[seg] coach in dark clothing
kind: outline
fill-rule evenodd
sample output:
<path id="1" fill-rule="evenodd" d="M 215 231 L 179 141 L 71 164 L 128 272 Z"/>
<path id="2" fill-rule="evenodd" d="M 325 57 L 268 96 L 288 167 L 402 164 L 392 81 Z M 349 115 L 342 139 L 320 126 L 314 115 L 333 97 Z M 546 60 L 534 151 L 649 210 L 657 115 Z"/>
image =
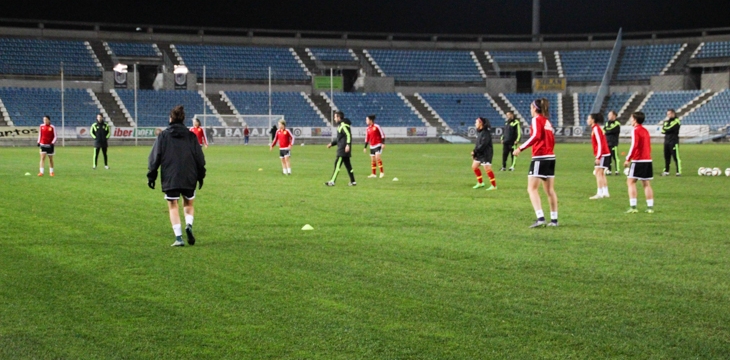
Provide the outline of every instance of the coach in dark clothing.
<path id="1" fill-rule="evenodd" d="M 509 170 L 514 172 L 514 167 L 516 162 L 516 158 L 512 154 L 515 148 L 515 145 L 518 144 L 521 138 L 521 131 L 520 120 L 514 116 L 514 112 L 508 110 L 507 115 L 508 118 L 504 130 L 504 134 L 502 137 L 503 146 L 502 163 L 501 171 L 506 171 L 507 166 L 506 166 L 508 157 L 512 155 L 512 161 Z"/>
<path id="2" fill-rule="evenodd" d="M 603 130 L 605 134 L 606 140 L 611 154 L 611 158 L 608 165 L 608 174 L 610 175 L 612 168 L 612 163 L 614 166 L 615 175 L 619 175 L 618 167 L 618 148 L 620 132 L 621 127 L 620 123 L 617 119 L 617 113 L 612 110 L 608 114 L 608 121 L 605 125 Z"/>
<path id="3" fill-rule="evenodd" d="M 108 145 L 108 139 L 111 135 L 110 127 L 104 120 L 102 114 L 97 114 L 96 121 L 91 127 L 90 132 L 91 137 L 94 138 L 94 142 L 95 152 L 93 159 L 93 169 L 96 169 L 100 150 L 103 154 L 105 168 L 109 170 L 108 163 L 107 151 Z"/>
<path id="4" fill-rule="evenodd" d="M 180 247 L 184 245 L 178 204 L 180 197 L 183 197 L 186 231 L 189 245 L 194 245 L 196 241 L 192 230 L 193 226 L 195 190 L 197 183 L 198 189 L 202 188 L 206 173 L 204 156 L 196 136 L 184 124 L 185 114 L 183 106 L 177 106 L 170 113 L 170 126 L 160 133 L 155 142 L 148 159 L 148 186 L 154 190 L 158 167 L 162 172 L 162 190 L 168 203 L 170 220 L 175 236 L 175 241 L 171 246 Z"/>
<path id="5" fill-rule="evenodd" d="M 672 109 L 667 110 L 667 120 L 664 121 L 661 132 L 665 134 L 664 145 L 664 151 L 665 165 L 662 176 L 668 176 L 669 174 L 672 159 L 673 157 L 677 167 L 676 175 L 681 176 L 681 159 L 679 155 L 679 135 L 681 123 L 679 118 L 676 117 L 676 112 Z"/>
<path id="6" fill-rule="evenodd" d="M 334 186 L 341 166 L 344 163 L 349 175 L 350 181 L 349 186 L 355 186 L 356 183 L 352 167 L 350 160 L 351 154 L 352 137 L 351 130 L 351 120 L 344 118 L 344 113 L 338 110 L 334 115 L 334 121 L 338 124 L 337 133 L 337 138 L 329 144 L 327 147 L 337 146 L 337 156 L 333 175 L 330 181 L 326 182 L 325 185 L 330 186 Z"/>

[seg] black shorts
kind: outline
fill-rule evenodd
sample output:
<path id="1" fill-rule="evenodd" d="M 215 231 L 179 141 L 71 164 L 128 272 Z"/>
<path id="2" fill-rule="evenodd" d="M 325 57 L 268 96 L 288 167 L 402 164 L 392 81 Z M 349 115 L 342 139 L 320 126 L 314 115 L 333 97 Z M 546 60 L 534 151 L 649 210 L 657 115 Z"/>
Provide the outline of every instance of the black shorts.
<path id="1" fill-rule="evenodd" d="M 51 156 L 55 155 L 55 151 L 54 146 L 53 144 L 49 145 L 40 145 L 40 153 L 44 153 L 49 156 Z"/>
<path id="2" fill-rule="evenodd" d="M 596 168 L 600 168 L 607 169 L 609 168 L 611 161 L 611 155 L 605 155 L 601 157 L 599 165 L 595 165 L 594 167 Z"/>
<path id="3" fill-rule="evenodd" d="M 374 156 L 377 154 L 382 154 L 383 149 L 382 146 L 383 145 L 378 146 L 373 148 L 372 146 L 370 149 L 370 156 Z"/>
<path id="4" fill-rule="evenodd" d="M 493 158 L 493 151 L 488 151 L 483 154 L 478 154 L 473 157 L 474 161 L 478 161 L 481 165 L 491 165 Z"/>
<path id="5" fill-rule="evenodd" d="M 547 158 L 545 159 L 533 159 L 530 164 L 528 175 L 528 177 L 537 177 L 545 179 L 548 178 L 553 178 L 555 175 L 555 166 L 556 162 L 555 158 Z"/>
<path id="6" fill-rule="evenodd" d="M 653 180 L 653 166 L 651 160 L 646 162 L 631 162 L 629 169 L 628 179 L 629 178 L 640 180 Z"/>
<path id="7" fill-rule="evenodd" d="M 179 200 L 179 199 L 181 195 L 187 200 L 192 200 L 195 198 L 196 192 L 194 189 L 190 190 L 191 189 L 173 189 L 165 192 L 165 199 L 169 201 L 175 200 Z"/>
<path id="8" fill-rule="evenodd" d="M 284 150 L 280 150 L 279 152 L 280 158 L 290 157 L 290 150 L 288 149 Z"/>

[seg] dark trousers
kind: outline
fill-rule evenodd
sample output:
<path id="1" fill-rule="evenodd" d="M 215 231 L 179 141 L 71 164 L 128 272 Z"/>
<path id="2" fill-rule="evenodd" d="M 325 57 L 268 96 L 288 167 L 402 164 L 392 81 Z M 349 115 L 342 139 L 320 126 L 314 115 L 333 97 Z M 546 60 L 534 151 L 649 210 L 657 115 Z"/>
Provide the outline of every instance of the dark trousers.
<path id="1" fill-rule="evenodd" d="M 681 160 L 679 154 L 679 144 L 664 144 L 664 153 L 665 163 L 664 172 L 670 172 L 671 162 L 672 158 L 674 159 L 677 169 L 677 173 L 681 173 Z"/>
<path id="2" fill-rule="evenodd" d="M 107 147 L 95 147 L 95 153 L 93 159 L 93 167 L 96 167 L 100 150 L 102 151 L 104 160 L 104 165 L 107 166 L 108 164 L 107 151 Z"/>
<path id="3" fill-rule="evenodd" d="M 351 182 L 355 182 L 354 174 L 350 160 L 350 157 L 337 157 L 335 161 L 334 173 L 330 181 L 334 183 L 337 178 L 342 164 L 344 164 L 348 172 L 349 177 Z"/>
<path id="4" fill-rule="evenodd" d="M 513 154 L 514 148 L 514 142 L 510 142 L 512 143 L 504 143 L 503 145 L 502 164 L 502 168 L 507 168 L 507 163 L 508 157 L 512 156 L 512 159 L 510 167 L 514 167 L 516 160 L 516 159 Z"/>
<path id="5" fill-rule="evenodd" d="M 613 170 L 614 168 L 616 172 L 619 169 L 618 164 L 618 148 L 617 146 L 613 146 L 611 147 L 610 148 L 610 157 L 608 167 L 608 172 L 612 171 L 612 164 L 613 166 Z"/>

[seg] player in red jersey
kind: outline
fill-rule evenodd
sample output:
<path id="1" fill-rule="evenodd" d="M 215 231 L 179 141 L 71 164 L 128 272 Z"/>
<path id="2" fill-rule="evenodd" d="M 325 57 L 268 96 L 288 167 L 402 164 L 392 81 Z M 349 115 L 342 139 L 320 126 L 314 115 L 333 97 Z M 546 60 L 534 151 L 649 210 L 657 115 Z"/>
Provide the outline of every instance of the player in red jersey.
<path id="1" fill-rule="evenodd" d="M 278 129 L 275 134 L 272 142 L 270 146 L 270 152 L 278 142 L 280 157 L 281 161 L 284 175 L 291 175 L 290 154 L 291 148 L 293 145 L 295 139 L 293 135 L 286 127 L 286 121 L 283 119 L 278 121 Z"/>
<path id="2" fill-rule="evenodd" d="M 604 122 L 604 118 L 602 114 L 598 113 L 589 114 L 587 121 L 592 130 L 591 131 L 591 135 L 594 157 L 594 174 L 596 178 L 597 186 L 597 194 L 588 198 L 592 200 L 611 197 L 609 195 L 606 177 L 606 170 L 609 168 L 611 160 L 611 153 L 604 132 L 601 127 Z"/>
<path id="3" fill-rule="evenodd" d="M 208 148 L 208 142 L 206 133 L 204 128 L 201 127 L 200 121 L 196 118 L 197 119 L 193 119 L 193 127 L 190 128 L 190 131 L 194 133 L 197 137 L 198 143 L 206 148 Z"/>
<path id="4" fill-rule="evenodd" d="M 530 130 L 530 138 L 514 151 L 512 155 L 517 156 L 526 149 L 532 146 L 532 159 L 528 175 L 528 193 L 538 220 L 530 226 L 531 228 L 540 227 L 546 224 L 538 189 L 541 181 L 547 195 L 550 208 L 551 222 L 546 226 L 558 226 L 558 198 L 554 188 L 555 160 L 554 149 L 554 129 L 546 116 L 549 114 L 549 101 L 544 98 L 534 100 L 531 106 L 531 112 L 532 118 Z"/>
<path id="5" fill-rule="evenodd" d="M 54 177 L 54 162 L 53 157 L 55 154 L 54 146 L 57 139 L 57 134 L 55 128 L 51 123 L 51 118 L 47 115 L 43 117 L 43 124 L 40 125 L 37 144 L 40 148 L 40 171 L 38 176 L 44 176 L 45 158 L 48 157 L 49 161 L 49 168 L 50 176 Z"/>
<path id="6" fill-rule="evenodd" d="M 651 141 L 649 133 L 642 125 L 645 119 L 644 113 L 640 112 L 636 112 L 631 115 L 630 124 L 633 125 L 631 146 L 623 167 L 629 167 L 627 182 L 630 205 L 630 209 L 625 213 L 637 213 L 637 191 L 636 184 L 639 179 L 642 183 L 646 199 L 647 207 L 646 213 L 653 213 L 654 197 L 650 181 L 653 179 L 653 169 L 651 155 Z"/>
<path id="7" fill-rule="evenodd" d="M 370 153 L 372 174 L 367 178 L 376 178 L 376 164 L 379 168 L 380 172 L 380 178 L 384 177 L 383 165 L 381 156 L 385 146 L 385 135 L 381 127 L 375 123 L 376 115 L 367 115 L 366 120 L 367 126 L 365 142 L 365 147 L 363 151 L 367 153 L 368 144 L 370 147 Z"/>

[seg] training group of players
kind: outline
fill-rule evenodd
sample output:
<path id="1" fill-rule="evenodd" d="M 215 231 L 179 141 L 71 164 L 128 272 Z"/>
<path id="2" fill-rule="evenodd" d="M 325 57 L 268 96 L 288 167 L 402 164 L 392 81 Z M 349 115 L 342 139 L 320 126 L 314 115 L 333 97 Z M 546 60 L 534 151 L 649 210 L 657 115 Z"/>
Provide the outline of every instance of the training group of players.
<path id="1" fill-rule="evenodd" d="M 169 127 L 158 135 L 149 157 L 148 186 L 154 190 L 158 168 L 162 168 L 162 189 L 168 204 L 175 240 L 172 246 L 184 246 L 179 213 L 178 200 L 183 197 L 188 245 L 194 245 L 195 239 L 192 230 L 196 186 L 202 188 L 205 175 L 205 161 L 202 149 L 208 147 L 207 135 L 196 118 L 189 129 L 184 125 L 185 115 L 183 106 L 177 106 L 170 112 Z M 556 157 L 554 151 L 554 129 L 548 117 L 550 105 L 548 99 L 542 98 L 531 102 L 530 137 L 520 145 L 521 131 L 520 121 L 513 112 L 508 112 L 504 134 L 501 139 L 503 146 L 501 171 L 514 171 L 516 157 L 527 148 L 532 148 L 532 157 L 528 173 L 528 193 L 537 218 L 530 227 L 558 226 L 558 199 L 554 189 Z M 647 206 L 645 212 L 653 213 L 653 191 L 650 182 L 653 178 L 650 135 L 643 125 L 646 116 L 639 111 L 630 116 L 629 123 L 632 127 L 630 148 L 623 165 L 626 169 L 630 208 L 626 213 L 637 213 L 637 182 L 642 182 Z M 618 147 L 620 128 L 616 112 L 610 111 L 606 125 L 601 113 L 590 114 L 587 120 L 591 130 L 597 193 L 588 199 L 595 200 L 609 197 L 606 175 L 618 174 Z M 480 117 L 475 120 L 476 140 L 472 154 L 472 167 L 477 179 L 476 189 L 484 187 L 481 166 L 491 181 L 488 191 L 497 190 L 496 178 L 492 170 L 493 148 L 490 121 Z M 337 128 L 337 136 L 327 147 L 338 146 L 333 174 L 325 186 L 334 186 L 343 163 L 350 179 L 349 186 L 357 185 L 350 160 L 352 147 L 351 121 L 340 110 L 333 115 Z M 671 159 L 675 160 L 677 177 L 681 175 L 681 160 L 679 156 L 679 137 L 680 121 L 674 110 L 669 109 L 661 131 L 665 134 L 664 152 L 665 166 L 661 176 L 670 176 Z M 385 145 L 385 133 L 376 122 L 376 115 L 369 115 L 366 119 L 367 126 L 364 152 L 370 151 L 372 173 L 367 177 L 376 179 L 378 168 L 382 179 L 384 175 L 382 156 Z M 54 177 L 54 150 L 57 134 L 49 116 L 45 116 L 39 129 L 38 144 L 40 148 L 40 176 L 44 176 L 45 159 L 49 158 L 49 174 Z M 271 140 L 270 151 L 278 144 L 283 174 L 291 175 L 291 152 L 295 139 L 284 120 L 280 120 Z M 99 113 L 89 131 L 94 143 L 93 169 L 96 169 L 99 153 L 103 154 L 105 169 L 109 169 L 107 151 L 111 130 Z M 546 220 L 538 190 L 541 184 L 547 196 L 550 210 L 550 222 Z"/>

